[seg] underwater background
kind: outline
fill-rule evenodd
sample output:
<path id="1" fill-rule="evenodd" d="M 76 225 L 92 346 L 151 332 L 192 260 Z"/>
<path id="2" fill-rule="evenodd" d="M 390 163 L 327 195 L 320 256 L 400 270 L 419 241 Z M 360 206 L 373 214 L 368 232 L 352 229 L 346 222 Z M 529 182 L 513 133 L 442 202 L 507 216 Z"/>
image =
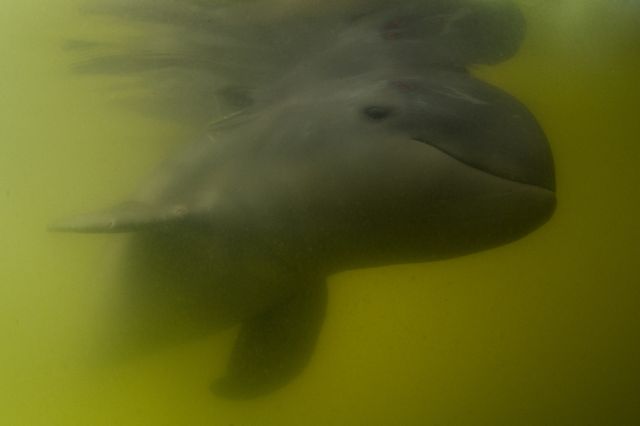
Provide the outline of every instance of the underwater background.
<path id="1" fill-rule="evenodd" d="M 62 47 L 67 39 L 83 36 L 111 37 L 115 27 L 107 20 L 97 23 L 78 12 L 81 1 L 5 1 L 0 19 L 0 331 L 0 425 L 527 425 L 640 425 L 640 123 L 640 0 L 520 0 L 528 24 L 527 39 L 517 55 L 501 65 L 477 68 L 476 74 L 513 94 L 530 108 L 547 133 L 555 156 L 558 185 L 558 209 L 550 222 L 523 240 L 500 248 L 446 261 L 347 272 L 331 277 L 329 311 L 314 358 L 306 371 L 283 390 L 255 400 L 231 402 L 215 398 L 208 386 L 222 371 L 235 329 L 164 350 L 116 367 L 97 368 L 86 362 L 104 296 L 113 284 L 109 274 L 110 257 L 120 237 L 63 235 L 46 232 L 47 224 L 76 208 L 86 210 L 107 205 L 128 193 L 176 145 L 193 137 L 189 129 L 132 113 L 109 104 L 110 77 L 79 77 L 68 70 L 74 59 Z M 274 13 L 315 5 L 313 1 L 274 1 Z M 341 7 L 337 0 L 324 7 Z"/>

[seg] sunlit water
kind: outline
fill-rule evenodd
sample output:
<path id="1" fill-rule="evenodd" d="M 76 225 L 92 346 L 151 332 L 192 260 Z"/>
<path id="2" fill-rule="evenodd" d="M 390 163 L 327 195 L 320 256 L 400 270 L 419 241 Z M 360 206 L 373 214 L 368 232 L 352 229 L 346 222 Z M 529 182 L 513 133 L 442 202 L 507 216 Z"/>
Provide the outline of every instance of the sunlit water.
<path id="1" fill-rule="evenodd" d="M 530 107 L 548 134 L 556 158 L 559 207 L 551 222 L 530 236 L 509 246 L 453 260 L 345 273 L 330 279 L 330 308 L 313 362 L 301 376 L 281 391 L 255 401 L 229 402 L 213 397 L 208 384 L 222 371 L 234 330 L 160 352 L 119 367 L 95 369 L 83 362 L 93 337 L 101 299 L 111 284 L 107 271 L 116 237 L 47 234 L 46 224 L 75 208 L 97 208 L 120 198 L 167 154 L 172 142 L 190 137 L 184 129 L 107 106 L 108 79 L 81 79 L 68 73 L 70 58 L 60 48 L 66 38 L 102 29 L 92 27 L 76 12 L 76 2 L 8 1 L 0 15 L 0 198 L 0 336 L 0 425 L 640 425 L 640 275 L 637 268 L 640 257 L 640 119 L 640 4 L 636 1 L 522 1 L 529 24 L 528 40 L 515 58 L 497 67 L 479 69 L 477 74 L 509 91 Z"/>

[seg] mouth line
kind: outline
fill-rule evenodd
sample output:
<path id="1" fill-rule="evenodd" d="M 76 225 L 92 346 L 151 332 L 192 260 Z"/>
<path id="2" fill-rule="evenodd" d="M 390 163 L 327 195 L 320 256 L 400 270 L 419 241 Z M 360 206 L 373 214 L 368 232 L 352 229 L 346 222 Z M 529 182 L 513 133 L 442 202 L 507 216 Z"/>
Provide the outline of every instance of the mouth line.
<path id="1" fill-rule="evenodd" d="M 412 137 L 411 139 L 422 144 L 425 144 L 442 153 L 461 164 L 485 174 L 507 181 L 523 185 L 530 187 L 548 191 L 555 194 L 555 188 L 551 188 L 540 185 L 530 183 L 523 180 L 500 174 L 487 170 L 471 162 L 465 161 L 459 158 L 455 155 L 443 149 L 432 143 L 429 140 Z"/>

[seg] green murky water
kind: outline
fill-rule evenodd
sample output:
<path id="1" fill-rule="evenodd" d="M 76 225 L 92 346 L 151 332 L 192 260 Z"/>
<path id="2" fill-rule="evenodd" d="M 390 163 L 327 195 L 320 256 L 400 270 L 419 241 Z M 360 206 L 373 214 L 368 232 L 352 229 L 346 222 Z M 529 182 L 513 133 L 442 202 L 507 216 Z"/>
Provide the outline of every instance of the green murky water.
<path id="1" fill-rule="evenodd" d="M 331 279 L 329 312 L 314 359 L 303 375 L 281 391 L 256 401 L 234 403 L 217 399 L 208 392 L 209 382 L 221 372 L 234 330 L 171 349 L 114 369 L 88 369 L 84 360 L 102 298 L 111 284 L 107 273 L 114 237 L 47 234 L 46 224 L 77 206 L 96 207 L 115 201 L 164 157 L 172 141 L 187 137 L 186 130 L 106 106 L 106 79 L 79 79 L 68 73 L 69 57 L 59 48 L 65 39 L 80 33 L 97 32 L 76 11 L 77 2 L 7 1 L 0 16 L 0 245 L 0 425 L 575 425 L 632 425 L 640 423 L 640 275 L 637 268 L 640 257 L 640 119 L 640 4 L 635 1 L 522 1 L 531 30 L 519 56 L 500 66 L 477 70 L 483 77 L 507 89 L 530 107 L 548 133 L 557 162 L 559 209 L 549 224 L 525 239 L 503 248 L 449 261 L 344 273 Z"/>

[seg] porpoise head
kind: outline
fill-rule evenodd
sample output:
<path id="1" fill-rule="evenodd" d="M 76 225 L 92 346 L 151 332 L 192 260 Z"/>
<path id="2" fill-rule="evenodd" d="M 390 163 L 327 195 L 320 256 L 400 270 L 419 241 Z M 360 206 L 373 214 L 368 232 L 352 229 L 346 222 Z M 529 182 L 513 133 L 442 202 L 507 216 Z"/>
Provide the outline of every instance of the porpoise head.
<path id="1" fill-rule="evenodd" d="M 243 174 L 227 181 L 248 183 L 220 190 L 245 208 L 245 223 L 254 223 L 258 231 L 268 222 L 280 247 L 296 247 L 292 256 L 313 252 L 313 261 L 330 272 L 346 268 L 434 259 L 458 255 L 491 247 L 517 239 L 546 221 L 556 205 L 553 160 L 545 135 L 530 112 L 512 96 L 463 72 L 434 68 L 419 75 L 395 70 L 365 73 L 349 78 L 327 79 L 299 88 L 286 98 L 278 97 L 258 107 L 261 112 L 237 128 L 222 127 L 214 136 L 228 139 L 229 151 L 234 153 L 237 146 L 252 146 L 234 167 Z"/>

